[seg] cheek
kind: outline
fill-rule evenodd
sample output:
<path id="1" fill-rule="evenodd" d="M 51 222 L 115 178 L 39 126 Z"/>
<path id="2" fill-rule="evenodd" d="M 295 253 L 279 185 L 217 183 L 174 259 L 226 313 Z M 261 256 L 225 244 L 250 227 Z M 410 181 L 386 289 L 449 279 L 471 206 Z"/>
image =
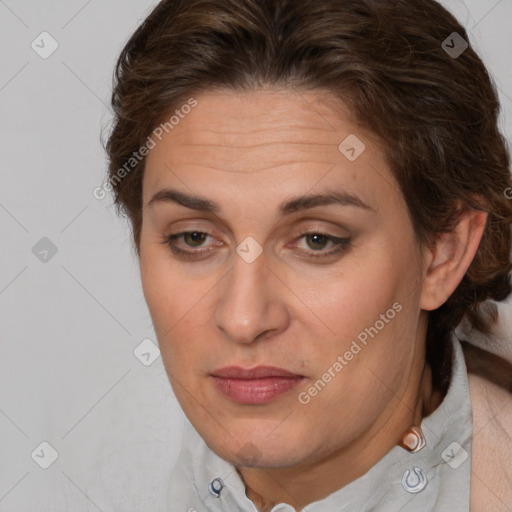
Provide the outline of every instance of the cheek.
<path id="1" fill-rule="evenodd" d="M 308 348 L 316 377 L 320 377 L 332 367 L 339 356 L 344 357 L 343 370 L 334 373 L 341 376 L 336 379 L 341 388 L 330 398 L 337 402 L 347 389 L 356 398 L 367 385 L 369 391 L 378 385 L 379 377 L 393 386 L 399 379 L 400 373 L 410 360 L 417 327 L 419 304 L 418 270 L 415 254 L 410 249 L 396 250 L 390 245 L 383 245 L 379 248 L 361 253 L 340 272 L 316 281 L 318 286 L 313 294 L 309 286 L 314 280 L 298 280 L 295 286 L 300 286 L 298 293 L 306 293 L 309 288 L 309 295 L 305 301 L 321 320 L 316 322 L 317 330 L 311 336 L 315 341 L 313 348 Z M 302 328 L 309 322 L 303 314 Z M 336 383 L 331 389 L 337 388 Z"/>
<path id="2" fill-rule="evenodd" d="M 347 340 L 353 338 L 366 328 L 373 325 L 394 303 L 407 295 L 414 272 L 408 255 L 399 256 L 392 248 L 374 245 L 372 249 L 361 250 L 340 263 L 338 269 L 325 274 L 317 273 L 297 275 L 293 284 L 294 290 L 329 329 L 330 338 Z"/>
<path id="3" fill-rule="evenodd" d="M 192 306 L 194 302 L 198 300 L 195 296 L 200 295 L 202 283 L 197 281 L 193 283 L 183 272 L 179 272 L 170 255 L 161 247 L 152 247 L 148 244 L 141 250 L 140 265 L 141 279 L 145 299 L 152 317 L 155 329 L 164 334 L 173 328 Z M 141 242 L 141 249 L 144 243 Z"/>
<path id="4" fill-rule="evenodd" d="M 205 310 L 207 293 L 216 283 L 212 276 L 199 279 L 192 279 L 182 272 L 177 270 L 170 259 L 162 256 L 156 250 L 152 255 L 148 250 L 141 260 L 141 277 L 143 290 L 166 369 L 177 376 L 181 368 L 194 368 L 191 364 L 200 352 L 200 345 L 205 336 L 198 332 L 205 323 L 207 318 L 212 316 L 211 311 Z"/>
<path id="5" fill-rule="evenodd" d="M 336 419 L 335 423 L 349 439 L 360 429 L 367 428 L 388 403 L 394 401 L 402 386 L 414 355 L 415 331 L 417 313 L 414 304 L 417 298 L 409 297 L 410 302 L 406 304 L 402 293 L 394 279 L 382 279 L 377 287 L 369 274 L 364 278 L 348 282 L 344 290 L 332 294 L 332 302 L 322 304 L 324 317 L 336 334 L 323 338 L 315 347 L 308 358 L 314 368 L 309 388 L 304 390 L 307 395 L 301 395 L 302 403 L 307 400 L 309 405 L 303 406 L 302 412 L 310 418 L 322 417 L 328 409 Z"/>

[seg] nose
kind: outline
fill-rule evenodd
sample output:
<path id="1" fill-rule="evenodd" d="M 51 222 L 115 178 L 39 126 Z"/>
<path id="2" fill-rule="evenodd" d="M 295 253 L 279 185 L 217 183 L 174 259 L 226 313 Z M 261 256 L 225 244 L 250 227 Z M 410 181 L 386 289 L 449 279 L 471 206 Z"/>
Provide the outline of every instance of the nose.
<path id="1" fill-rule="evenodd" d="M 271 332 L 275 334 L 286 329 L 289 323 L 289 315 L 284 299 L 283 291 L 287 289 L 273 270 L 267 266 L 264 252 L 254 261 L 250 264 L 236 254 L 233 268 L 223 280 L 218 292 L 218 299 L 214 312 L 214 320 L 218 329 L 222 331 L 227 338 L 237 343 L 249 344 L 262 338 Z"/>

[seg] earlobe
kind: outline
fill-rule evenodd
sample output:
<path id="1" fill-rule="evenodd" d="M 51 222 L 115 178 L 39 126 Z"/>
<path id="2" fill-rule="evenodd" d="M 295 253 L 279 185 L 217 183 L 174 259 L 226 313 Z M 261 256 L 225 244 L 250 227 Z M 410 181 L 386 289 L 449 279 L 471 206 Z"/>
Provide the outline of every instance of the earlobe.
<path id="1" fill-rule="evenodd" d="M 479 210 L 467 209 L 461 215 L 459 221 L 453 231 L 440 235 L 433 246 L 425 250 L 424 259 L 426 267 L 423 280 L 420 304 L 421 309 L 428 311 L 435 310 L 447 301 L 462 280 L 476 253 L 484 232 L 487 219 L 487 213 Z"/>

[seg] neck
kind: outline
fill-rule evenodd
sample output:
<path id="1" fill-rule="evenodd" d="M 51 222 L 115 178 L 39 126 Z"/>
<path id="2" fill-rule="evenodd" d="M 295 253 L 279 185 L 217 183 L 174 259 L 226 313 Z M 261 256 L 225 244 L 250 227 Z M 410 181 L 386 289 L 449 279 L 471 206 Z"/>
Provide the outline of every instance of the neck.
<path id="1" fill-rule="evenodd" d="M 268 512 L 278 503 L 288 503 L 299 511 L 309 504 L 322 499 L 362 476 L 399 443 L 404 432 L 413 425 L 420 425 L 423 418 L 429 415 L 439 406 L 443 398 L 439 391 L 433 390 L 431 369 L 426 363 L 418 383 L 413 391 L 401 397 L 392 413 L 383 413 L 369 429 L 348 445 L 333 453 L 327 458 L 298 466 L 279 468 L 236 468 L 245 484 L 247 497 L 253 501 L 259 512 Z"/>

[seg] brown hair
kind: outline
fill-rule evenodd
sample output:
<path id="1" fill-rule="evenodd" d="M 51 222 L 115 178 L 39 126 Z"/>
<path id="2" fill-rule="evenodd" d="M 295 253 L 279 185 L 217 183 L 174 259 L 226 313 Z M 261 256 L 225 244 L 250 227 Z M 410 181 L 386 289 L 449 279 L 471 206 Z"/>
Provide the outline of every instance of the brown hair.
<path id="1" fill-rule="evenodd" d="M 463 318 L 474 328 L 487 334 L 497 317 L 496 308 L 487 300 L 503 301 L 510 293 L 512 203 L 504 192 L 511 187 L 510 158 L 504 139 L 498 129 L 499 104 L 495 86 L 480 58 L 470 46 L 459 56 L 450 55 L 442 45 L 455 32 L 468 42 L 467 32 L 447 10 L 433 0 L 162 0 L 130 38 L 117 60 L 112 98 L 114 123 L 106 148 L 109 159 L 109 174 L 118 211 L 129 215 L 135 246 L 139 253 L 142 209 L 143 158 L 120 181 L 118 171 L 145 143 L 149 135 L 169 113 L 192 96 L 210 88 L 247 90 L 265 86 L 292 87 L 305 90 L 320 89 L 329 91 L 348 105 L 358 121 L 381 139 L 387 161 L 403 193 L 419 242 L 430 244 L 438 234 L 449 231 L 464 208 L 475 208 L 487 211 L 489 217 L 480 247 L 462 282 L 446 303 L 430 314 L 427 341 L 427 359 L 432 366 L 435 385 L 445 390 L 449 379 L 451 346 L 447 341 Z"/>

